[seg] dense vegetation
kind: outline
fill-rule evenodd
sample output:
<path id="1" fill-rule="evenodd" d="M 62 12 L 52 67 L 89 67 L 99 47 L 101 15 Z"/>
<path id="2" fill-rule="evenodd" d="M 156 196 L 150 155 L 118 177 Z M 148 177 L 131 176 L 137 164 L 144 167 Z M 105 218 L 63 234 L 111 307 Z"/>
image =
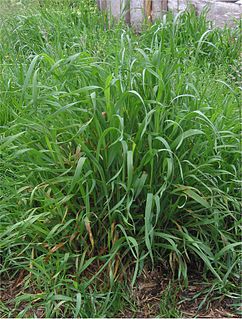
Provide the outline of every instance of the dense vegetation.
<path id="1" fill-rule="evenodd" d="M 134 286 L 144 266 L 154 268 L 161 265 L 183 286 L 189 285 L 189 273 L 196 268 L 206 286 L 205 298 L 229 296 L 236 305 L 238 296 L 240 236 L 240 186 L 241 178 L 239 61 L 240 57 L 240 28 L 221 30 L 209 27 L 203 15 L 198 19 L 193 11 L 181 14 L 175 18 L 170 14 L 154 26 L 144 25 L 144 32 L 136 34 L 121 23 L 109 23 L 106 16 L 99 13 L 90 1 L 45 1 L 27 8 L 27 0 L 13 13 L 12 8 L 1 13 L 0 46 L 1 71 L 0 76 L 0 212 L 0 247 L 2 256 L 1 277 L 4 282 L 19 279 L 21 290 L 11 303 L 0 303 L 1 316 L 28 316 L 28 311 L 43 307 L 45 317 L 75 317 L 116 316 L 125 307 L 133 307 L 128 288 Z"/>

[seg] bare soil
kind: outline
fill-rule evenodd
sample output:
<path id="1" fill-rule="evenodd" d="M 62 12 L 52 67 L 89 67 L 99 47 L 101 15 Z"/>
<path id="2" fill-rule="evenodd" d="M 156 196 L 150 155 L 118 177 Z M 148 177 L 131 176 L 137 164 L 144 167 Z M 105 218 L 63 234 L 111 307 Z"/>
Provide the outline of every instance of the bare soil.
<path id="1" fill-rule="evenodd" d="M 218 300 L 208 303 L 204 303 L 200 310 L 199 307 L 204 298 L 202 291 L 206 288 L 205 284 L 201 284 L 201 278 L 193 275 L 189 282 L 188 288 L 181 288 L 170 276 L 166 274 L 161 269 L 152 271 L 144 270 L 142 274 L 137 281 L 137 286 L 133 288 L 131 297 L 138 310 L 136 312 L 128 310 L 125 310 L 117 316 L 120 318 L 153 318 L 159 316 L 161 317 L 160 308 L 160 302 L 163 298 L 165 302 L 169 303 L 169 294 L 173 294 L 170 299 L 176 304 L 168 304 L 167 307 L 176 306 L 177 311 L 180 313 L 182 318 L 238 318 L 238 316 L 231 310 L 231 302 L 228 298 L 222 297 Z M 25 274 L 21 272 L 16 280 L 6 281 L 1 281 L 0 299 L 9 309 L 14 310 L 14 299 L 24 291 L 23 283 L 24 283 Z M 30 319 L 34 314 L 39 318 L 45 318 L 44 308 L 35 308 L 35 311 L 30 311 L 26 316 Z M 25 308 L 25 304 L 21 303 L 16 311 L 16 315 Z M 34 289 L 30 289 L 29 293 L 34 293 Z M 0 317 L 4 318 L 2 316 L 0 311 Z"/>

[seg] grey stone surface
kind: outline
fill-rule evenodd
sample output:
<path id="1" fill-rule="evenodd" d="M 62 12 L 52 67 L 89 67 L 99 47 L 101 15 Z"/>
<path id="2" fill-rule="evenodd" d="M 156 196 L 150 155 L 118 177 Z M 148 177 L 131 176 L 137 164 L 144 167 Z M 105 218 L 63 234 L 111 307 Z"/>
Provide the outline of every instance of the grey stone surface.
<path id="1" fill-rule="evenodd" d="M 208 15 L 208 19 L 214 22 L 216 26 L 224 26 L 225 24 L 231 26 L 233 25 L 236 19 L 240 19 L 242 16 L 242 6 L 238 4 L 233 2 L 215 1 L 211 1 L 205 0 L 207 1 L 191 0 L 168 0 L 168 10 L 171 10 L 176 13 L 182 10 L 185 10 L 189 4 L 193 4 L 196 8 L 198 15 L 202 11 L 205 6 L 208 6 L 209 10 Z"/>
<path id="2" fill-rule="evenodd" d="M 210 10 L 208 14 L 208 19 L 212 21 L 214 21 L 217 26 L 222 26 L 225 24 L 233 26 L 234 22 L 235 19 L 240 19 L 242 16 L 241 17 L 242 12 L 242 8 L 239 4 L 228 2 L 217 2 L 213 4 L 212 3 Z"/>
<path id="3" fill-rule="evenodd" d="M 99 8 L 99 9 L 104 10 L 106 10 L 107 6 L 107 0 L 97 0 L 97 4 Z"/>
<path id="4" fill-rule="evenodd" d="M 242 0 L 152 0 L 152 5 L 151 18 L 154 22 L 154 20 L 162 17 L 163 11 L 171 10 L 176 13 L 187 8 L 188 4 L 193 4 L 198 14 L 202 11 L 205 6 L 209 7 L 208 19 L 214 22 L 216 26 L 222 26 L 226 24 L 233 25 L 235 19 L 239 19 L 242 18 Z M 124 16 L 127 22 L 129 22 L 138 29 L 142 23 L 145 15 L 145 1 L 149 0 L 97 0 L 100 9 L 107 9 L 115 18 L 119 18 L 120 16 Z M 129 6 L 130 10 L 127 10 Z"/>
<path id="5" fill-rule="evenodd" d="M 144 4 L 143 0 L 139 0 L 133 1 L 131 0 L 130 3 L 130 16 L 131 24 L 139 28 L 142 23 L 144 16 Z"/>
<path id="6" fill-rule="evenodd" d="M 126 22 L 130 23 L 129 22 L 130 18 L 129 19 L 130 13 L 130 8 L 129 6 L 130 0 L 114 0 L 116 1 L 110 0 L 104 0 L 106 1 L 106 5 L 103 4 L 104 9 L 106 9 L 113 17 L 117 19 L 121 17 L 125 18 Z M 103 0 L 97 0 L 100 2 Z M 100 3 L 99 6 L 100 8 Z"/>
<path id="7" fill-rule="evenodd" d="M 121 15 L 121 1 L 123 0 L 117 0 L 113 1 L 110 1 L 110 9 L 112 13 L 112 14 L 115 18 L 119 18 Z"/>
<path id="8" fill-rule="evenodd" d="M 152 5 L 152 20 L 155 20 L 161 18 L 163 13 L 166 11 L 167 11 L 167 0 L 153 0 Z"/>

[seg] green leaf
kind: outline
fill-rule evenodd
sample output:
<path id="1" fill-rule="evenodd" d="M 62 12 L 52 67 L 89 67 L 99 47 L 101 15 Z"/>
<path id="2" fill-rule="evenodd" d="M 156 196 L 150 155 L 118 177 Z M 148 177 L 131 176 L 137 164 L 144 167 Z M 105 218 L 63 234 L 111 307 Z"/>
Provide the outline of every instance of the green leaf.
<path id="1" fill-rule="evenodd" d="M 154 260 L 154 259 L 152 251 L 153 231 L 152 222 L 152 210 L 153 198 L 153 194 L 149 193 L 147 195 L 145 211 L 145 243 L 152 261 L 153 264 Z"/>
<path id="2" fill-rule="evenodd" d="M 191 189 L 184 189 L 183 192 L 188 196 L 204 207 L 208 209 L 212 208 L 211 207 L 211 206 L 207 201 L 206 199 L 202 197 L 194 191 Z"/>

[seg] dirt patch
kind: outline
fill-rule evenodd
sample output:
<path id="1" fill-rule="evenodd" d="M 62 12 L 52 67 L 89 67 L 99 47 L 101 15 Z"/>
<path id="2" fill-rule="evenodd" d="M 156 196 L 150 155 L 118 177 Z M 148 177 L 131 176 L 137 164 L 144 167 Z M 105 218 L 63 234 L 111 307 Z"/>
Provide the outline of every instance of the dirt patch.
<path id="1" fill-rule="evenodd" d="M 152 318 L 156 317 L 179 318 L 192 318 L 196 317 L 203 318 L 239 318 L 233 311 L 231 306 L 232 302 L 229 298 L 222 297 L 214 301 L 204 301 L 207 286 L 201 282 L 201 277 L 193 275 L 190 279 L 188 288 L 182 288 L 179 283 L 173 280 L 170 274 L 160 269 L 154 271 L 144 270 L 142 274 L 138 279 L 136 285 L 132 290 L 130 298 L 135 305 L 136 311 L 125 310 L 116 317 L 123 318 Z M 21 272 L 16 280 L 5 281 L 1 281 L 0 300 L 11 312 L 12 317 L 17 315 L 24 309 L 26 305 L 23 301 L 15 310 L 15 298 L 19 295 L 24 293 L 39 293 L 30 288 L 26 292 L 23 285 L 26 273 Z M 26 312 L 24 316 L 29 318 L 35 316 L 41 318 L 45 318 L 45 309 L 37 306 L 34 310 Z M 0 317 L 5 318 L 4 313 L 0 312 Z"/>
<path id="2" fill-rule="evenodd" d="M 5 314 L 7 314 L 8 309 L 9 311 L 8 315 L 9 315 L 11 311 L 11 316 L 14 317 L 16 316 L 22 311 L 26 308 L 26 302 L 21 302 L 18 306 L 16 310 L 15 305 L 15 298 L 22 293 L 26 292 L 26 291 L 23 286 L 24 280 L 26 274 L 23 270 L 19 274 L 18 278 L 15 280 L 1 280 L 0 283 L 1 283 L 0 290 L 0 302 L 5 306 L 3 310 L 1 308 L 0 311 L 0 318 L 6 318 Z M 26 317 L 30 318 L 34 316 L 37 316 L 37 318 L 43 318 L 45 317 L 45 313 L 44 308 L 40 307 L 32 311 L 31 310 L 26 313 L 25 316 Z M 33 289 L 29 288 L 27 293 L 33 293 Z"/>
<path id="3" fill-rule="evenodd" d="M 119 317 L 126 318 L 143 318 L 166 317 L 170 318 L 179 317 L 192 318 L 196 317 L 203 318 L 239 318 L 233 311 L 231 306 L 232 302 L 229 298 L 221 297 L 215 301 L 206 301 L 206 285 L 201 283 L 201 277 L 197 276 L 193 276 L 190 279 L 188 288 L 183 288 L 170 277 L 161 270 L 157 270 L 155 271 L 144 271 L 138 280 L 137 285 L 133 290 L 133 298 L 138 310 L 135 312 L 125 311 L 121 313 Z"/>

